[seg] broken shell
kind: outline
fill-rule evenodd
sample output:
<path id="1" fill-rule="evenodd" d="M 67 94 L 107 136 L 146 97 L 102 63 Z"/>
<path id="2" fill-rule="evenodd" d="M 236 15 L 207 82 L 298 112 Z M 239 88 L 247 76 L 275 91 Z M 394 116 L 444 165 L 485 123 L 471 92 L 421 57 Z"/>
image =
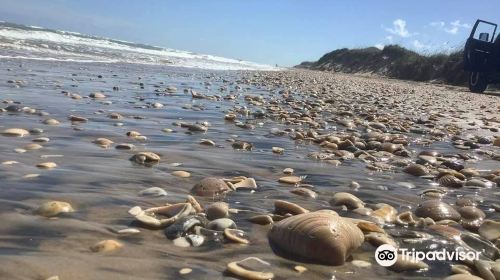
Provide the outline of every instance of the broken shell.
<path id="1" fill-rule="evenodd" d="M 236 183 L 233 183 L 234 190 L 235 189 L 242 188 L 255 189 L 257 188 L 257 184 L 254 178 L 247 178 L 245 177 L 244 179 Z"/>
<path id="2" fill-rule="evenodd" d="M 416 221 L 413 213 L 409 211 L 406 211 L 399 214 L 396 219 L 396 223 L 401 226 L 412 226 L 416 224 Z"/>
<path id="3" fill-rule="evenodd" d="M 204 212 L 203 208 L 199 203 L 193 196 L 189 195 L 188 194 L 186 201 L 186 202 L 191 204 L 193 207 L 196 213 L 200 213 Z"/>
<path id="4" fill-rule="evenodd" d="M 319 210 L 321 211 L 312 212 L 289 217 L 274 224 L 268 236 L 269 240 L 280 249 L 288 253 L 309 259 L 319 263 L 324 263 L 334 265 L 339 265 L 343 264 L 352 251 L 360 246 L 364 240 L 363 234 L 359 228 L 347 219 L 340 217 L 336 212 L 329 210 Z"/>
<path id="5" fill-rule="evenodd" d="M 395 208 L 387 204 L 383 203 L 378 203 L 380 204 L 377 204 L 378 209 L 374 210 L 371 215 L 371 216 L 380 218 L 384 221 L 388 223 L 394 223 L 396 219 L 397 211 Z"/>
<path id="6" fill-rule="evenodd" d="M 225 218 L 228 217 L 229 213 L 229 208 L 227 203 L 223 202 L 215 202 L 208 206 L 206 210 L 207 217 L 209 220 L 213 220 L 221 218 Z"/>
<path id="7" fill-rule="evenodd" d="M 436 221 L 447 220 L 447 219 L 455 221 L 460 221 L 460 214 L 450 205 L 439 200 L 427 200 L 420 204 L 416 209 L 415 214 L 419 217 L 425 217 L 423 218 L 429 217 Z"/>
<path id="8" fill-rule="evenodd" d="M 365 207 L 363 201 L 354 195 L 349 193 L 343 192 L 337 192 L 339 193 L 335 193 L 329 203 L 333 206 L 345 206 L 349 209 L 354 209 L 361 208 Z"/>
<path id="9" fill-rule="evenodd" d="M 36 214 L 47 217 L 53 217 L 58 215 L 61 213 L 65 213 L 74 212 L 74 210 L 70 204 L 66 202 L 58 201 L 49 201 L 40 205 L 36 210 Z"/>
<path id="10" fill-rule="evenodd" d="M 255 261 L 262 265 L 270 266 L 270 264 L 259 259 L 260 258 L 251 257 L 241 261 L 231 262 L 227 265 L 227 270 L 231 273 L 243 278 L 243 279 L 262 280 L 266 280 L 274 278 L 274 274 L 271 272 L 265 272 L 254 270 L 248 267 L 247 267 L 246 263 L 250 261 Z"/>
<path id="11" fill-rule="evenodd" d="M 146 225 L 156 228 L 162 228 L 170 226 L 178 220 L 191 214 L 195 211 L 190 203 L 178 203 L 171 205 L 151 208 L 144 210 L 137 206 L 134 207 L 129 210 L 128 213 L 135 217 L 137 220 Z M 158 215 L 162 215 L 168 218 L 157 218 Z"/>
<path id="12" fill-rule="evenodd" d="M 229 240 L 237 243 L 244 244 L 248 244 L 249 242 L 248 240 L 243 237 L 245 236 L 243 231 L 237 229 L 233 229 L 227 228 L 225 229 L 224 230 L 224 236 Z"/>
<path id="13" fill-rule="evenodd" d="M 218 196 L 223 194 L 231 190 L 228 186 L 222 179 L 211 177 L 206 177 L 200 181 L 196 184 L 194 186 L 191 190 L 192 193 L 199 196 Z"/>
<path id="14" fill-rule="evenodd" d="M 289 202 L 282 200 L 275 200 L 275 213 L 277 214 L 284 215 L 290 213 L 288 214 L 296 215 L 300 214 L 307 213 L 310 211 L 294 203 Z"/>
<path id="15" fill-rule="evenodd" d="M 115 240 L 110 240 L 104 240 L 99 242 L 95 244 L 90 247 L 90 250 L 94 252 L 107 252 L 115 250 L 120 248 L 123 247 L 123 244 Z"/>

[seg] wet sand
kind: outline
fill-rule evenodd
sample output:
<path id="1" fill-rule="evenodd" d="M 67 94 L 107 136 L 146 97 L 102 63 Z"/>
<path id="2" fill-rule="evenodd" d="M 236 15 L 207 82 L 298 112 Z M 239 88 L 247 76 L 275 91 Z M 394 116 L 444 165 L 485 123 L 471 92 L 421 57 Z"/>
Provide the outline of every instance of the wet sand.
<path id="1" fill-rule="evenodd" d="M 0 131 L 10 128 L 43 129 L 42 134 L 19 137 L 0 136 L 0 162 L 16 161 L 10 164 L 0 164 L 1 195 L 0 214 L 0 279 L 44 279 L 56 275 L 62 279 L 230 279 L 235 276 L 226 272 L 226 264 L 252 256 L 270 263 L 276 279 L 371 279 L 375 278 L 402 279 L 441 278 L 450 274 L 450 263 L 428 262 L 429 270 L 396 273 L 376 264 L 373 255 L 376 248 L 365 241 L 343 266 L 330 266 L 298 261 L 293 256 L 277 256 L 269 245 L 267 234 L 272 225 L 252 224 L 248 219 L 254 215 L 272 213 L 277 199 L 293 202 L 309 210 L 334 209 L 342 216 L 364 219 L 361 215 L 328 203 L 336 192 L 351 192 L 369 205 L 386 202 L 399 212 L 412 211 L 423 201 L 422 191 L 441 187 L 445 193 L 442 199 L 453 206 L 460 197 L 470 198 L 486 214 L 486 219 L 499 221 L 499 174 L 500 147 L 492 145 L 500 136 L 500 98 L 497 94 L 485 95 L 472 94 L 460 88 L 348 75 L 302 71 L 272 72 L 225 72 L 139 65 L 2 60 L 0 71 L 0 95 L 3 108 L 17 104 L 22 112 L 0 112 Z M 208 240 L 199 247 L 176 247 L 162 230 L 152 230 L 138 224 L 126 211 L 135 206 L 146 208 L 185 201 L 192 187 L 204 177 L 232 178 L 236 176 L 253 177 L 259 187 L 254 190 L 235 190 L 221 197 L 195 197 L 203 206 L 221 200 L 240 211 L 229 216 L 249 237 L 249 245 L 229 243 L 223 239 Z M 399 146 L 392 153 L 380 152 L 380 148 L 350 148 L 354 158 L 346 153 L 340 154 L 319 145 L 320 135 L 334 134 L 345 144 L 345 139 L 358 140 L 370 130 L 391 136 Z M 388 223 L 383 226 L 392 238 L 401 243 L 415 232 L 428 233 L 431 237 L 423 238 L 408 246 L 421 248 L 454 247 L 453 243 L 427 228 L 404 227 Z M 450 159 L 478 172 L 463 180 L 462 188 L 448 188 L 437 183 L 438 167 Z M 285 168 L 290 168 L 317 192 L 317 199 L 301 197 L 290 192 L 296 186 L 277 182 Z M 437 163 L 428 165 L 428 176 L 415 176 L 402 171 L 407 165 L 418 160 L 419 152 L 436 150 Z M 34 211 L 41 203 L 52 200 L 69 202 L 76 211 L 51 218 L 37 215 Z M 131 162 L 129 158 L 139 151 L 152 151 L 161 157 L 159 164 L 149 167 Z M 107 253 L 93 253 L 89 247 L 106 238 L 118 240 L 124 247 Z M 140 196 L 138 192 L 151 187 L 159 187 L 167 191 L 167 196 L 155 197 Z M 190 132 L 181 123 L 207 122 L 207 132 Z M 18 151 L 40 137 L 51 138 L 37 150 Z M 109 148 L 102 148 L 91 142 L 102 136 L 115 142 Z M 253 144 L 252 151 L 233 149 L 232 143 L 239 140 Z M 123 236 L 115 232 L 126 227 L 138 228 L 140 233 Z M 130 151 L 114 149 L 117 143 L 133 143 L 136 149 Z M 178 169 L 192 173 L 190 178 L 180 178 L 170 174 Z M 40 162 L 53 162 L 58 165 L 50 170 L 35 167 Z M 127 138 L 127 131 L 137 131 L 147 139 Z M 231 112 L 236 114 L 239 126 L 223 117 Z M 351 260 L 362 260 L 371 263 L 371 267 L 358 267 Z M 474 177 L 484 182 L 484 186 L 466 185 Z M 87 118 L 87 122 L 70 122 L 69 115 Z M 308 270 L 301 275 L 293 269 L 295 265 L 304 265 Z M 102 92 L 107 98 L 99 99 L 87 97 L 93 92 Z M 215 146 L 199 145 L 202 139 L 214 140 Z M 51 118 L 58 120 L 59 125 L 47 125 L 42 122 Z M 180 268 L 192 268 L 191 274 L 179 275 Z M 120 113 L 124 119 L 110 119 L 110 113 Z M 272 153 L 272 147 L 284 148 L 283 154 Z M 370 152 L 372 157 L 359 158 L 362 150 Z M 352 189 L 352 181 L 359 183 L 359 189 Z M 79 94 L 82 99 L 72 99 L 70 94 Z M 165 90 L 170 86 L 176 87 L 176 92 Z M 456 224 L 459 231 L 469 231 Z"/>

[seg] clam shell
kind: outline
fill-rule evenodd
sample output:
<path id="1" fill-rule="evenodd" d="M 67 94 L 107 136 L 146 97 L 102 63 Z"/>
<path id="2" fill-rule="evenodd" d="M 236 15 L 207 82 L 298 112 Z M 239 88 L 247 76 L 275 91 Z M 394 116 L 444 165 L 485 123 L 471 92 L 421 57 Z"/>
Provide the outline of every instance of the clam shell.
<path id="1" fill-rule="evenodd" d="M 409 164 L 403 171 L 407 173 L 416 176 L 423 176 L 428 174 L 429 173 L 428 169 L 424 166 L 419 164 Z"/>
<path id="2" fill-rule="evenodd" d="M 249 218 L 249 221 L 256 224 L 265 225 L 272 224 L 273 222 L 273 220 L 271 216 L 267 215 L 256 215 L 258 216 L 253 216 Z"/>
<path id="3" fill-rule="evenodd" d="M 335 265 L 339 265 L 343 264 L 352 251 L 359 247 L 364 242 L 364 236 L 360 229 L 354 224 L 347 219 L 341 217 L 333 211 L 329 210 L 321 210 L 315 212 L 305 213 L 287 218 L 274 224 L 268 236 L 271 243 L 285 252 L 320 263 Z"/>
<path id="4" fill-rule="evenodd" d="M 16 128 L 10 128 L 2 131 L 2 133 L 4 136 L 17 137 L 23 137 L 27 135 L 29 135 L 29 131 L 25 130 L 26 129 Z"/>
<path id="5" fill-rule="evenodd" d="M 372 212 L 371 216 L 380 218 L 385 222 L 390 223 L 394 223 L 396 220 L 397 210 L 393 207 L 387 204 L 382 203 L 377 205 L 378 209 L 377 209 Z"/>
<path id="6" fill-rule="evenodd" d="M 236 275 L 244 279 L 262 280 L 266 280 L 274 278 L 274 274 L 272 272 L 258 271 L 245 267 L 245 263 L 249 261 L 256 261 L 263 265 L 270 266 L 270 264 L 259 259 L 254 257 L 250 257 L 241 261 L 230 262 L 227 266 L 227 270 L 231 273 Z"/>
<path id="7" fill-rule="evenodd" d="M 295 188 L 289 191 L 292 193 L 303 197 L 313 198 L 315 198 L 317 197 L 317 193 L 312 190 L 308 189 L 309 188 L 297 187 L 299 188 Z"/>
<path id="8" fill-rule="evenodd" d="M 451 188 L 459 188 L 463 187 L 464 183 L 453 175 L 445 175 L 438 178 L 437 182 L 441 185 L 441 186 Z"/>
<path id="9" fill-rule="evenodd" d="M 275 206 L 275 213 L 277 214 L 284 215 L 290 213 L 288 214 L 296 215 L 300 214 L 307 213 L 310 211 L 294 203 L 289 202 L 282 200 L 276 200 L 274 204 Z"/>
<path id="10" fill-rule="evenodd" d="M 459 221 L 461 217 L 459 213 L 451 206 L 439 200 L 427 200 L 420 204 L 416 209 L 415 213 L 418 217 L 422 217 L 424 218 L 429 217 L 436 221 L 447 220 L 447 219 L 455 221 Z"/>
<path id="11" fill-rule="evenodd" d="M 479 228 L 478 233 L 483 237 L 491 241 L 492 241 L 496 240 L 500 238 L 500 222 L 498 221 L 489 220 L 485 220 Z"/>
<path id="12" fill-rule="evenodd" d="M 349 209 L 354 209 L 361 208 L 365 207 L 363 201 L 354 195 L 349 193 L 343 192 L 337 192 L 339 193 L 335 193 L 329 203 L 333 206 L 345 206 Z"/>

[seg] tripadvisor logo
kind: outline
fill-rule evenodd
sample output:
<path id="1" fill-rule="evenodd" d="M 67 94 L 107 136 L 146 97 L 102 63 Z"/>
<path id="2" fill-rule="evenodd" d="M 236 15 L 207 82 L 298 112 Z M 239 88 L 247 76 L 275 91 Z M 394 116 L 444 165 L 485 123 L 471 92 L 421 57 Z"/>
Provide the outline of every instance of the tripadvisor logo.
<path id="1" fill-rule="evenodd" d="M 403 260 L 411 260 L 422 261 L 426 260 L 431 261 L 437 260 L 442 261 L 466 261 L 464 260 L 473 261 L 479 259 L 479 252 L 470 251 L 466 251 L 462 248 L 458 248 L 452 251 L 444 249 L 433 251 L 418 251 L 414 249 L 401 248 L 397 249 L 391 245 L 387 244 L 383 244 L 376 249 L 375 254 L 375 258 L 378 264 L 382 266 L 387 267 L 394 265 L 398 258 L 399 254 Z"/>

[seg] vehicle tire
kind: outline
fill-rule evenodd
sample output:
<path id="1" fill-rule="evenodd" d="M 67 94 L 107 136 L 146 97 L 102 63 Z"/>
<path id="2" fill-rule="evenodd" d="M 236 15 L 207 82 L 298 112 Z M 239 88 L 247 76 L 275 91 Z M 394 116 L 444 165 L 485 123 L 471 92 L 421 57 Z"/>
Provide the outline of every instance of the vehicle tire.
<path id="1" fill-rule="evenodd" d="M 481 72 L 470 72 L 469 79 L 469 89 L 471 92 L 478 93 L 482 93 L 486 90 L 488 83 L 486 74 Z"/>

